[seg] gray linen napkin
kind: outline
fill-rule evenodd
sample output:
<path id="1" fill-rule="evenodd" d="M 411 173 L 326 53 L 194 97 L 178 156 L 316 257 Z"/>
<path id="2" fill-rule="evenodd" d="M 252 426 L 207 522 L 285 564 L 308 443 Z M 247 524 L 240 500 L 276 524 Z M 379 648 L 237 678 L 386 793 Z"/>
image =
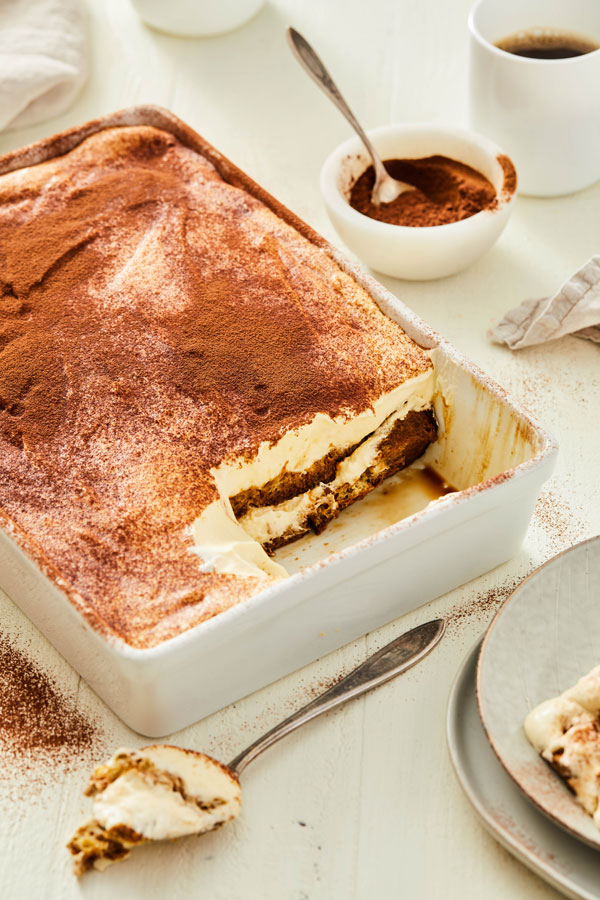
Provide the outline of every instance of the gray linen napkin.
<path id="1" fill-rule="evenodd" d="M 86 80 L 88 71 L 88 49 L 83 7 L 80 0 L 0 0 L 0 130 L 27 126 L 59 114 L 71 104 Z"/>
<path id="2" fill-rule="evenodd" d="M 489 331 L 489 336 L 494 342 L 507 344 L 513 350 L 545 342 L 570 334 L 600 343 L 600 255 L 595 255 L 560 287 L 552 297 L 525 301 L 519 306 L 509 311 L 501 322 Z"/>

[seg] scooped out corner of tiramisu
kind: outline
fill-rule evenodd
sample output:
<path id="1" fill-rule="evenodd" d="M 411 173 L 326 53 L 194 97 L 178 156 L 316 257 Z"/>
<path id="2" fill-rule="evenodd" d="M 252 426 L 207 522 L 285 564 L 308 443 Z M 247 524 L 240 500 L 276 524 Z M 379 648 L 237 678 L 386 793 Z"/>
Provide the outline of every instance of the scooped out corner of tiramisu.
<path id="1" fill-rule="evenodd" d="M 193 525 L 195 550 L 202 559 L 205 571 L 281 577 L 288 573 L 270 558 L 274 551 L 312 531 L 318 534 L 349 505 L 362 498 L 388 477 L 407 467 L 421 456 L 436 437 L 438 428 L 433 406 L 435 383 L 433 370 L 429 368 L 374 403 L 374 407 L 345 421 L 328 419 L 325 415 L 316 416 L 314 422 L 285 435 L 279 445 L 262 445 L 256 457 L 250 461 L 227 461 L 213 473 L 219 489 L 219 497 L 202 512 Z"/>

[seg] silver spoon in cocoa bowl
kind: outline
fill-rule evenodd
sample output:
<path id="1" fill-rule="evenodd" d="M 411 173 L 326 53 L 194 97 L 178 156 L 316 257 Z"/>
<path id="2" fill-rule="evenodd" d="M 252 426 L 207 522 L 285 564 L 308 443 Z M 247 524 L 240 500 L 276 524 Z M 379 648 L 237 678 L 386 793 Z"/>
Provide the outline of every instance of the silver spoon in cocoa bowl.
<path id="1" fill-rule="evenodd" d="M 375 180 L 371 197 L 373 205 L 378 206 L 382 203 L 391 203 L 401 194 L 415 189 L 414 186 L 398 180 L 389 175 L 378 153 L 343 97 L 323 63 L 312 47 L 304 37 L 292 27 L 288 27 L 287 32 L 288 41 L 294 55 L 309 75 L 338 108 L 352 126 L 364 144 L 371 158 L 375 174 Z"/>

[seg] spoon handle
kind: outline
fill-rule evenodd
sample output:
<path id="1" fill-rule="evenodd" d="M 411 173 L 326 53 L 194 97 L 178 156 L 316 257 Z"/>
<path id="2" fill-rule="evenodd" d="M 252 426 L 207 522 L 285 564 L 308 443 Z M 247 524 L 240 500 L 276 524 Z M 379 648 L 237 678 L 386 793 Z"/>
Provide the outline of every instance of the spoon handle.
<path id="1" fill-rule="evenodd" d="M 427 655 L 439 641 L 444 633 L 445 623 L 444 619 L 436 619 L 421 625 L 402 635 L 369 657 L 360 665 L 322 694 L 270 730 L 245 749 L 229 763 L 228 767 L 239 775 L 249 763 L 267 748 L 292 731 L 319 715 L 382 684 L 410 668 Z"/>
<path id="2" fill-rule="evenodd" d="M 312 47 L 301 34 L 292 28 L 288 26 L 287 35 L 290 46 L 297 59 L 309 75 L 332 101 L 346 118 L 364 143 L 372 159 L 377 180 L 387 177 L 387 172 L 376 150 L 341 94 L 325 66 Z"/>

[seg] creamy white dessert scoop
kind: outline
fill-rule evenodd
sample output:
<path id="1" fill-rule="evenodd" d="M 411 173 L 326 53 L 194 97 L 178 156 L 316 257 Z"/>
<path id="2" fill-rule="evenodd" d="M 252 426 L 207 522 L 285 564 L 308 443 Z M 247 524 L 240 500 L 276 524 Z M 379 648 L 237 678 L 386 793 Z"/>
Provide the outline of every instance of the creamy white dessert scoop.
<path id="1" fill-rule="evenodd" d="M 104 869 L 113 862 L 127 857 L 133 848 L 149 841 L 167 840 L 211 831 L 237 816 L 241 807 L 241 789 L 237 775 L 216 760 L 204 754 L 168 745 L 154 745 L 137 750 L 119 749 L 107 763 L 96 768 L 92 774 L 85 794 L 93 798 L 92 819 L 78 829 L 68 846 L 74 857 L 74 871 L 78 875 L 91 868 Z"/>
<path id="2" fill-rule="evenodd" d="M 545 701 L 533 709 L 526 718 L 524 726 L 528 739 L 544 759 L 548 761 L 569 786 L 582 806 L 600 829 L 600 665 L 585 675 L 573 686 L 558 696 Z"/>
<path id="3" fill-rule="evenodd" d="M 168 840 L 214 830 L 237 816 L 241 807 L 241 789 L 238 776 L 248 764 L 276 741 L 311 719 L 387 681 L 410 668 L 428 654 L 443 636 L 445 620 L 437 619 L 414 628 L 385 646 L 322 694 L 266 733 L 239 754 L 227 766 L 205 754 L 172 746 L 158 744 L 136 750 L 119 749 L 107 763 L 94 769 L 85 794 L 93 798 L 92 818 L 78 829 L 67 846 L 74 858 L 74 872 L 78 875 L 93 868 L 102 870 L 115 861 L 126 858 L 134 847 L 153 841 Z"/>

